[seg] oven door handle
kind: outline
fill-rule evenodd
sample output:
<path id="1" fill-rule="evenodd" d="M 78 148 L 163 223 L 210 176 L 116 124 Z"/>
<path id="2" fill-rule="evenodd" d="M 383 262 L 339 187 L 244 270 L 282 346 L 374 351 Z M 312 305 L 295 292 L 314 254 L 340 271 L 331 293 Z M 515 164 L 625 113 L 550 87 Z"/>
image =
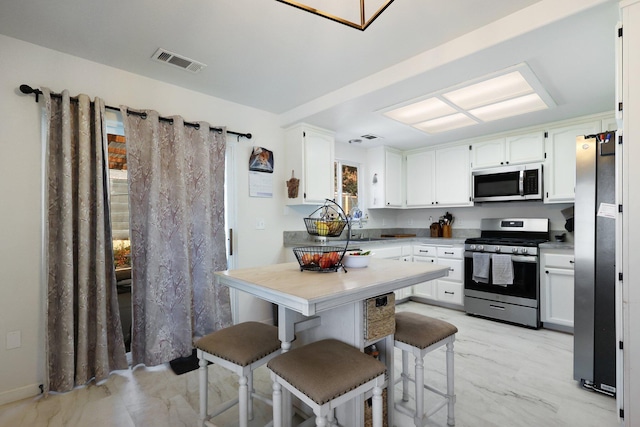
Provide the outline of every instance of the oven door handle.
<path id="1" fill-rule="evenodd" d="M 537 263 L 538 261 L 538 257 L 536 256 L 527 256 L 515 255 L 511 255 L 511 258 L 512 262 L 533 263 Z M 465 258 L 472 258 L 473 256 L 473 252 L 468 251 L 464 253 Z"/>

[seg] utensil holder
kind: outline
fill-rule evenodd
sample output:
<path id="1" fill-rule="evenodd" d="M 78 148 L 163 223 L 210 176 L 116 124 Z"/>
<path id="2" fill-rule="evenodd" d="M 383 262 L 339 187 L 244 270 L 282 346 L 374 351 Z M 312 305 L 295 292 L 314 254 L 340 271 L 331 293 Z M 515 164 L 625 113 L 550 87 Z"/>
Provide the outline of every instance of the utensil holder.
<path id="1" fill-rule="evenodd" d="M 452 233 L 451 226 L 452 225 L 446 224 L 442 226 L 442 237 L 446 238 L 450 238 L 452 237 Z"/>

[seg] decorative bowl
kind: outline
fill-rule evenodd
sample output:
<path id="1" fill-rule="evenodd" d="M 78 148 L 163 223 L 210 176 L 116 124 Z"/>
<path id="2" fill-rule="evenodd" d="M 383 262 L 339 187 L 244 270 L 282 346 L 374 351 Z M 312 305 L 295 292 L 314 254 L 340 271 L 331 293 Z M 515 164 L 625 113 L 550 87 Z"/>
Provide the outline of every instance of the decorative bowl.
<path id="1" fill-rule="evenodd" d="M 369 251 L 363 252 L 350 252 L 346 252 L 342 260 L 345 267 L 356 268 L 360 268 L 367 267 L 373 254 Z"/>

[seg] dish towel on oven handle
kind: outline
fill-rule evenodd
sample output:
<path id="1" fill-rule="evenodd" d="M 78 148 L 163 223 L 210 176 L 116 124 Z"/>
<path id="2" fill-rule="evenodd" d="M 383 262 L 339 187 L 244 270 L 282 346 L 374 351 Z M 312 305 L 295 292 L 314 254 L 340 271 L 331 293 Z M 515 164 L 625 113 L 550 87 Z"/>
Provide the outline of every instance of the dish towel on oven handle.
<path id="1" fill-rule="evenodd" d="M 491 256 L 492 266 L 492 284 L 496 285 L 507 286 L 513 284 L 514 277 L 513 264 L 511 259 L 511 255 L 494 254 Z"/>
<path id="2" fill-rule="evenodd" d="M 490 254 L 475 252 L 471 255 L 473 255 L 473 274 L 472 278 L 475 282 L 480 283 L 489 283 L 490 261 L 491 261 Z"/>

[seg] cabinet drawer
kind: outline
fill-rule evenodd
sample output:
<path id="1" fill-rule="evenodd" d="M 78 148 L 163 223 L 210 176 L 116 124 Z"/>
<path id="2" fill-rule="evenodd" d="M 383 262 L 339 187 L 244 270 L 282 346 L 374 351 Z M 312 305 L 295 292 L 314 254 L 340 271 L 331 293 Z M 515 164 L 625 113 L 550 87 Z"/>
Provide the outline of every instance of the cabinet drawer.
<path id="1" fill-rule="evenodd" d="M 439 301 L 448 302 L 453 304 L 462 305 L 463 301 L 462 283 L 454 283 L 443 280 L 438 280 L 437 289 L 437 298 Z"/>
<path id="2" fill-rule="evenodd" d="M 413 262 L 421 262 L 434 263 L 436 262 L 436 258 L 434 257 L 418 256 L 414 256 L 413 258 Z"/>
<path id="3" fill-rule="evenodd" d="M 371 249 L 373 253 L 373 257 L 380 258 L 398 258 L 403 255 L 401 246 L 397 246 L 393 247 L 383 247 L 375 248 Z"/>
<path id="4" fill-rule="evenodd" d="M 448 273 L 447 280 L 462 282 L 462 276 L 463 260 L 447 259 L 438 258 L 437 263 L 440 265 L 449 267 L 449 271 Z"/>
<path id="5" fill-rule="evenodd" d="M 559 268 L 574 269 L 574 260 L 575 258 L 573 254 L 560 254 L 551 253 L 547 254 L 544 254 L 543 264 L 545 268 Z"/>
<path id="6" fill-rule="evenodd" d="M 440 258 L 447 258 L 462 259 L 463 256 L 464 248 L 460 247 L 437 247 L 437 256 Z"/>
<path id="7" fill-rule="evenodd" d="M 421 256 L 436 257 L 437 255 L 437 248 L 434 246 L 420 245 L 416 245 L 414 246 L 413 247 L 413 255 Z"/>

